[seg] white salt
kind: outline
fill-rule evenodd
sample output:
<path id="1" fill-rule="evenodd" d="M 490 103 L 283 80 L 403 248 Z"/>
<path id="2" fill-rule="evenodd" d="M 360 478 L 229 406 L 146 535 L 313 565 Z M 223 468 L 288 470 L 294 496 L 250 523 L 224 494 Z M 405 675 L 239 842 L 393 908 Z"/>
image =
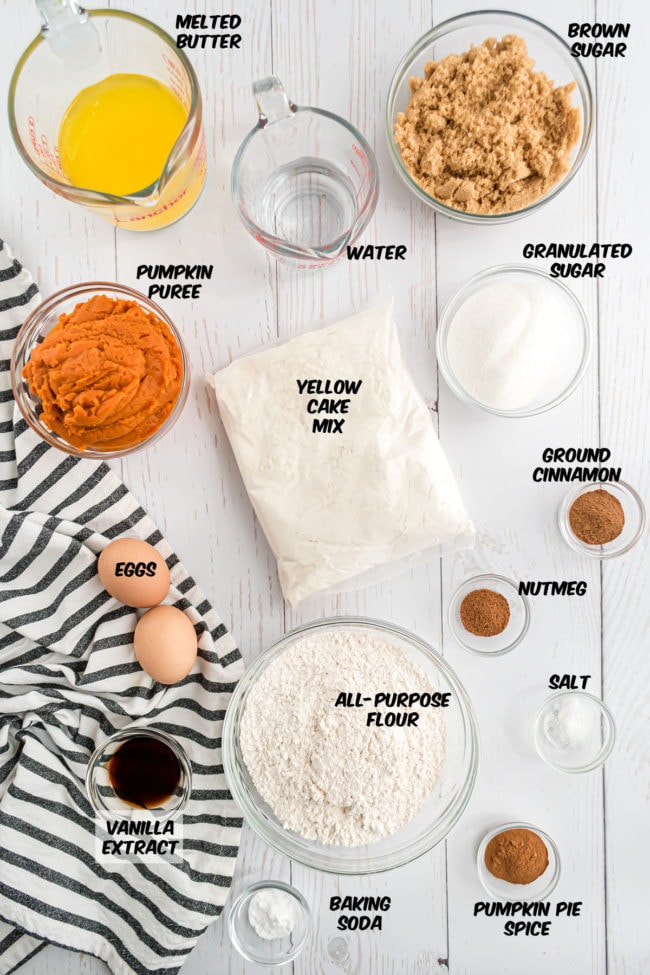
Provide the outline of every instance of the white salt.
<path id="1" fill-rule="evenodd" d="M 562 697 L 553 704 L 552 712 L 546 716 L 544 724 L 544 731 L 548 739 L 555 746 L 564 750 L 577 750 L 592 742 L 596 737 L 598 730 L 598 712 L 591 702 L 568 695 Z"/>
<path id="2" fill-rule="evenodd" d="M 463 302 L 452 319 L 447 340 L 447 351 L 451 369 L 457 381 L 472 398 L 491 408 L 504 411 L 520 410 L 546 399 L 550 400 L 563 389 L 570 354 L 571 314 L 568 305 L 552 284 L 503 282 L 483 286 Z"/>

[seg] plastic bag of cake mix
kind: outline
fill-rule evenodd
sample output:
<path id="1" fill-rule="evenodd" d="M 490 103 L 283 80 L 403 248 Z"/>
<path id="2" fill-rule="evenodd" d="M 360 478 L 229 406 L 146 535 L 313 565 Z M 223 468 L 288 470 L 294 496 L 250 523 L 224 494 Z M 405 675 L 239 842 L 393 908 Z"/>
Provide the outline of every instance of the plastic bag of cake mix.
<path id="1" fill-rule="evenodd" d="M 209 379 L 215 391 L 220 413 L 252 505 L 277 560 L 281 589 L 290 606 L 319 591 L 356 588 L 393 575 L 425 556 L 437 555 L 445 548 L 471 545 L 474 531 L 424 402 L 402 360 L 391 302 L 384 302 L 340 321 L 302 333 L 289 340 L 241 357 Z"/>

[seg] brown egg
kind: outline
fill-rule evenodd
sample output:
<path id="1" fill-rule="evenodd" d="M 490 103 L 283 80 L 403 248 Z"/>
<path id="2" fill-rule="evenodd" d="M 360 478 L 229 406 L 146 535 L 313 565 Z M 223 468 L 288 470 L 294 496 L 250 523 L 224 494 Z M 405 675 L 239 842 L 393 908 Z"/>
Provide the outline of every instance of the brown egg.
<path id="1" fill-rule="evenodd" d="M 98 572 L 101 583 L 110 594 L 125 605 L 140 608 L 155 606 L 167 596 L 170 586 L 170 573 L 163 556 L 150 544 L 142 540 L 134 538 L 118 538 L 107 545 L 100 554 L 98 561 Z"/>
<path id="2" fill-rule="evenodd" d="M 197 655 L 197 636 L 193 625 L 186 614 L 173 606 L 164 605 L 155 607 L 143 615 L 136 625 L 134 636 L 134 647 L 136 656 L 140 665 L 151 678 L 163 684 L 173 684 L 185 677 L 192 668 Z"/>

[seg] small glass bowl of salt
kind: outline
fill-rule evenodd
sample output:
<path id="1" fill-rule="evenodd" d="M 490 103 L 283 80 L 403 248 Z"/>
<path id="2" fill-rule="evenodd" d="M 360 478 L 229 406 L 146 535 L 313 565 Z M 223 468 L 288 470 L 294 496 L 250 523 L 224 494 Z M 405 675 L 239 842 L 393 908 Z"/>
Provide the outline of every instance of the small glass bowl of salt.
<path id="1" fill-rule="evenodd" d="M 547 698 L 537 716 L 534 729 L 535 744 L 540 757 L 552 767 L 563 772 L 576 773 L 588 772 L 601 766 L 611 753 L 615 740 L 615 725 L 611 713 L 600 699 L 584 691 L 561 691 Z"/>
<path id="2" fill-rule="evenodd" d="M 243 890 L 233 903 L 228 916 L 228 930 L 232 944 L 246 960 L 262 965 L 284 965 L 297 957 L 307 942 L 311 931 L 311 914 L 308 904 L 300 892 L 291 886 L 281 882 L 268 880 L 256 883 Z"/>

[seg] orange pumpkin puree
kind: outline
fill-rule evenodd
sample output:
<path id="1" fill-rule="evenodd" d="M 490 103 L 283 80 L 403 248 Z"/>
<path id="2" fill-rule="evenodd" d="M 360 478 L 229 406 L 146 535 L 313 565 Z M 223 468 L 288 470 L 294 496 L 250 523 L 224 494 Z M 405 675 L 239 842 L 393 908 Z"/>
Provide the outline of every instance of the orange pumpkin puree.
<path id="1" fill-rule="evenodd" d="M 180 346 L 167 325 L 136 302 L 97 295 L 75 307 L 71 313 L 61 315 L 58 322 L 42 343 L 35 347 L 22 374 L 42 403 L 44 424 L 74 447 L 109 451 L 139 445 L 158 429 L 171 413 L 181 388 L 183 368 Z"/>

